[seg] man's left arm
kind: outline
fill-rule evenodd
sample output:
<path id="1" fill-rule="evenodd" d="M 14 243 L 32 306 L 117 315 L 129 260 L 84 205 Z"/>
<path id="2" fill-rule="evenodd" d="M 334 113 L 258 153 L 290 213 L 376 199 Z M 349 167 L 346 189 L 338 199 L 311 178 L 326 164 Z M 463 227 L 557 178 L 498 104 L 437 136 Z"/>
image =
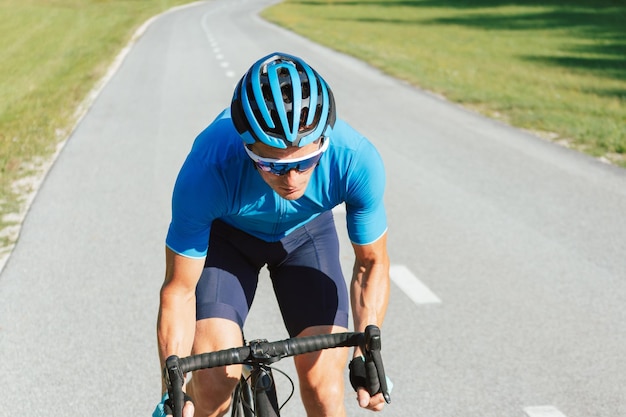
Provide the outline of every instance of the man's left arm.
<path id="1" fill-rule="evenodd" d="M 388 303 L 390 283 L 389 272 L 389 259 L 387 249 L 387 232 L 372 244 L 362 245 L 353 244 L 355 255 L 355 261 L 351 285 L 351 302 L 355 331 L 363 331 L 367 325 L 372 324 L 382 326 Z"/>
<path id="2" fill-rule="evenodd" d="M 355 331 L 364 331 L 367 325 L 374 324 L 381 328 L 388 304 L 390 287 L 389 268 L 389 261 L 386 242 L 387 232 L 382 237 L 370 244 L 364 245 L 353 244 L 355 255 L 355 262 L 351 286 L 351 302 Z M 384 407 L 385 401 L 381 393 L 371 397 L 364 388 L 359 388 L 357 393 L 359 406 L 379 412 Z M 355 357 L 361 354 L 360 350 L 355 348 Z"/>

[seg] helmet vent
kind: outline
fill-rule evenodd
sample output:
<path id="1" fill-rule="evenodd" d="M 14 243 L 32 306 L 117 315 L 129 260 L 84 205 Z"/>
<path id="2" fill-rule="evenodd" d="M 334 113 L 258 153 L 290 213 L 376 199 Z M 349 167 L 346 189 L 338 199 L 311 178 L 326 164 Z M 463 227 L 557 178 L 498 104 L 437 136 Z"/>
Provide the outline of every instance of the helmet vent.
<path id="1" fill-rule="evenodd" d="M 250 138 L 278 148 L 284 148 L 290 146 L 303 146 L 316 140 L 327 132 L 335 123 L 335 105 L 332 92 L 323 79 L 307 63 L 296 57 L 275 52 L 257 61 L 240 81 L 234 94 L 231 106 L 231 113 L 238 130 L 246 140 Z"/>

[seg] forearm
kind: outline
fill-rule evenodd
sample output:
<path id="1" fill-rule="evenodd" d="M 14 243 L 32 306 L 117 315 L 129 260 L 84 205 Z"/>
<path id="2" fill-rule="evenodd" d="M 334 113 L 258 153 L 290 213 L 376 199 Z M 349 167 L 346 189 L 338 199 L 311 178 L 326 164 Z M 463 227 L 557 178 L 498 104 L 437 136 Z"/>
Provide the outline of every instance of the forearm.
<path id="1" fill-rule="evenodd" d="M 172 355 L 187 356 L 191 351 L 195 330 L 195 296 L 194 298 L 177 295 L 166 295 L 162 294 L 157 325 L 157 334 L 159 353 L 162 365 L 165 359 Z"/>
<path id="2" fill-rule="evenodd" d="M 163 369 L 166 359 L 173 354 L 181 357 L 188 356 L 191 352 L 195 335 L 196 315 L 196 309 L 195 288 L 204 264 L 204 260 L 185 258 L 175 254 L 170 250 L 166 248 L 166 269 L 165 280 L 160 292 L 160 304 L 157 322 L 157 338 L 161 369 Z"/>
<path id="3" fill-rule="evenodd" d="M 355 330 L 359 331 L 363 331 L 367 325 L 374 324 L 378 326 L 382 326 L 387 308 L 389 296 L 389 265 L 388 261 L 363 265 L 357 261 L 354 267 L 351 288 L 351 296 L 352 310 Z"/>
<path id="4" fill-rule="evenodd" d="M 164 294 L 162 289 L 161 298 L 161 303 L 157 323 L 157 337 L 160 362 L 161 369 L 163 369 L 167 358 L 172 355 L 176 355 L 180 357 L 188 356 L 191 352 L 195 331 L 195 300 L 188 297 Z M 162 390 L 165 391 L 165 385 Z"/>
<path id="5" fill-rule="evenodd" d="M 386 233 L 379 240 L 368 245 L 353 245 L 355 252 L 355 261 L 351 285 L 351 305 L 355 331 L 364 331 L 367 326 L 372 324 L 382 327 L 388 304 L 390 287 L 389 268 L 389 260 L 386 245 Z M 361 354 L 360 349 L 356 348 L 354 353 L 355 357 Z"/>

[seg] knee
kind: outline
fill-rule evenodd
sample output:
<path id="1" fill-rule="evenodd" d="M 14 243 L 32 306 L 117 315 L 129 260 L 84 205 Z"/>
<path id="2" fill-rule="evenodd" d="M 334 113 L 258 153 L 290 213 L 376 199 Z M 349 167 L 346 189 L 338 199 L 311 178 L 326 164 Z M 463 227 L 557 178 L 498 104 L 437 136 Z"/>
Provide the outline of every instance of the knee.
<path id="1" fill-rule="evenodd" d="M 343 404 L 344 386 L 344 372 L 347 365 L 348 349 L 344 348 L 336 348 L 294 357 L 296 367 L 298 374 L 303 399 L 306 403 L 309 400 L 311 404 Z M 306 330 L 299 336 L 306 336 L 320 333 L 320 329 L 316 328 L 311 328 Z M 344 328 L 332 328 L 330 329 L 321 329 L 331 334 L 334 331 L 344 331 Z"/>
<path id="2" fill-rule="evenodd" d="M 308 410 L 311 406 L 315 409 L 319 408 L 326 411 L 321 415 L 341 415 L 339 411 L 343 405 L 344 387 L 344 369 L 342 357 L 320 357 L 319 354 L 297 356 L 297 366 L 302 399 Z"/>
<path id="3" fill-rule="evenodd" d="M 231 394 L 235 387 L 241 375 L 241 371 L 240 367 L 234 366 L 202 370 L 194 372 L 187 388 L 187 392 L 194 400 L 196 411 L 195 415 L 223 415 L 229 407 Z"/>
<path id="4" fill-rule="evenodd" d="M 345 417 L 344 396 L 344 386 L 342 376 L 335 378 L 321 379 L 301 378 L 300 383 L 301 398 L 308 416 L 322 416 Z"/>
<path id="5" fill-rule="evenodd" d="M 227 410 L 230 403 L 230 396 L 241 375 L 241 366 L 232 366 L 200 370 L 193 373 L 191 380 L 187 387 L 187 392 L 194 400 L 196 407 L 195 416 L 216 416 L 223 415 Z M 237 324 L 229 320 L 212 318 L 201 320 L 196 323 L 196 331 L 193 348 L 194 353 L 201 352 L 209 352 L 240 345 L 241 341 L 241 330 Z"/>
<path id="6" fill-rule="evenodd" d="M 330 372 L 323 376 L 312 377 L 310 374 L 299 378 L 301 394 L 315 402 L 327 402 L 343 401 L 344 389 L 343 373 L 332 373 Z"/>

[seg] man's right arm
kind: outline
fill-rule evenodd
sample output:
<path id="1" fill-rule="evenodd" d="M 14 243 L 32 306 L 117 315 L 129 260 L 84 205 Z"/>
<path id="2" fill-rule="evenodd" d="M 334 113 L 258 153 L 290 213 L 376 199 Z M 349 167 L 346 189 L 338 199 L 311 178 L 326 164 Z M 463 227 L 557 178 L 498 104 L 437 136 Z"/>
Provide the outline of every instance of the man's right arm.
<path id="1" fill-rule="evenodd" d="M 166 358 L 172 355 L 183 357 L 188 356 L 191 352 L 195 332 L 196 318 L 196 309 L 195 290 L 204 266 L 204 258 L 190 258 L 182 256 L 166 247 L 166 270 L 165 279 L 160 292 L 160 304 L 157 327 L 158 346 L 161 363 L 161 369 L 163 369 Z"/>

